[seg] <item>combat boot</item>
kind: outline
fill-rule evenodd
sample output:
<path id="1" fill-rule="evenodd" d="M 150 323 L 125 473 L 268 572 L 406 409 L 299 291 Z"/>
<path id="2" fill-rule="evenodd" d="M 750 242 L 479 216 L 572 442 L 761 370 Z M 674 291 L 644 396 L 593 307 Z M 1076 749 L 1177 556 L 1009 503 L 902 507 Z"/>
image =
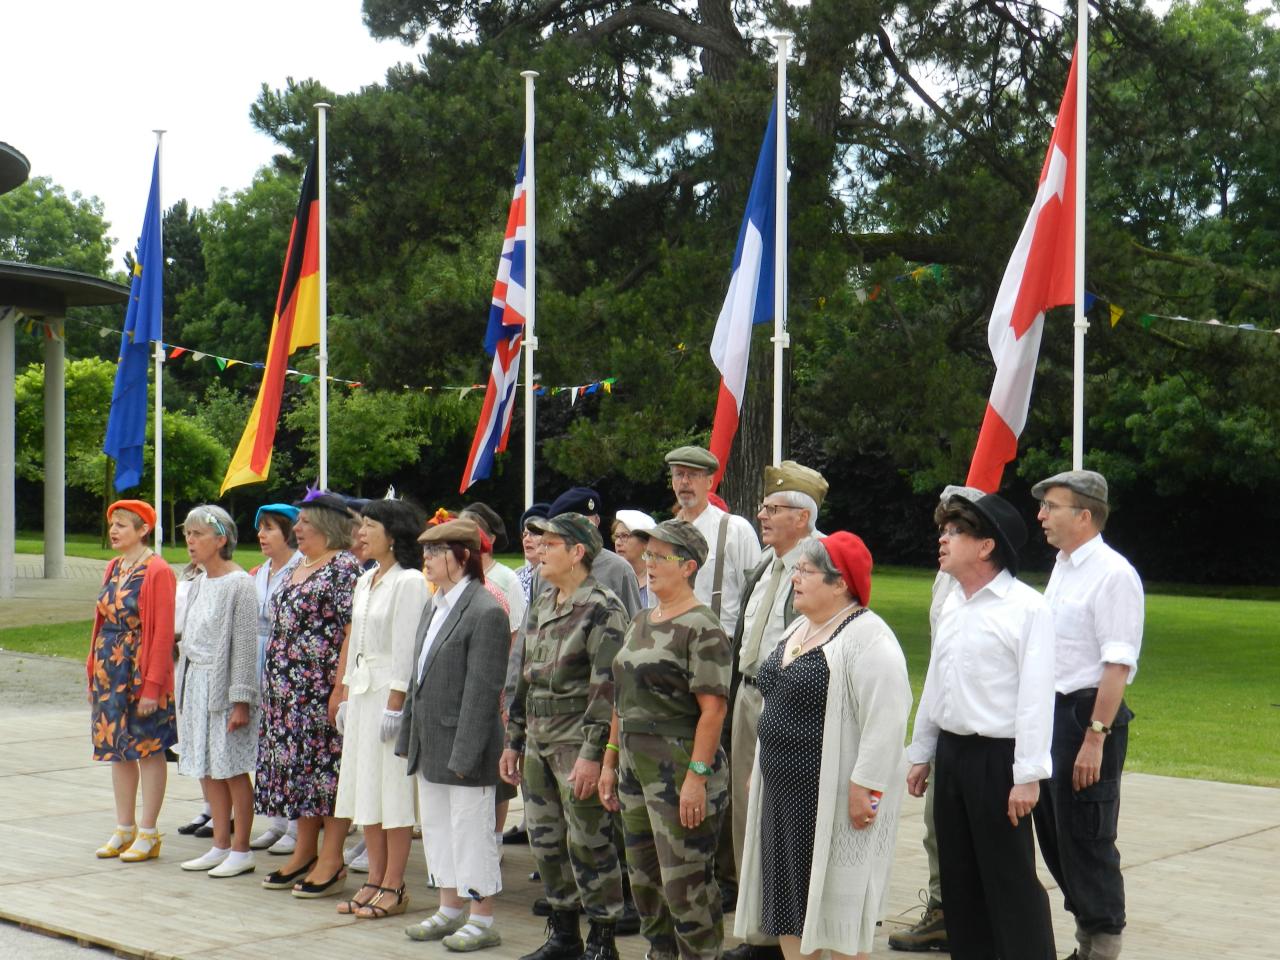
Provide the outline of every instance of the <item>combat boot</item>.
<path id="1" fill-rule="evenodd" d="M 615 942 L 615 923 L 591 919 L 589 932 L 585 950 L 580 960 L 621 960 Z"/>
<path id="2" fill-rule="evenodd" d="M 578 911 L 554 909 L 551 913 L 546 927 L 547 937 L 546 942 L 539 948 L 531 953 L 520 958 L 520 960 L 580 960 L 584 953 L 584 946 L 581 936 Z"/>
<path id="3" fill-rule="evenodd" d="M 888 945 L 892 950 L 917 952 L 932 951 L 948 951 L 948 941 L 942 905 L 936 901 L 928 900 L 918 922 L 906 930 L 893 932 L 888 939 Z"/>

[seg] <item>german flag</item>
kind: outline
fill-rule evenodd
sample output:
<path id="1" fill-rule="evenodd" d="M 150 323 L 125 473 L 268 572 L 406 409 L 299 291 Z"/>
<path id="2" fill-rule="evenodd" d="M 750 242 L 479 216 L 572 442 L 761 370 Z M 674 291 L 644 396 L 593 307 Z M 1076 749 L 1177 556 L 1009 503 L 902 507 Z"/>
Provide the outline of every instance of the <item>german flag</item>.
<path id="1" fill-rule="evenodd" d="M 221 488 L 222 495 L 232 487 L 266 480 L 269 472 L 289 356 L 299 348 L 318 344 L 320 331 L 319 290 L 319 221 L 317 176 L 318 146 L 304 175 L 300 199 L 294 218 L 271 330 L 262 384 L 242 437 L 229 466 Z"/>

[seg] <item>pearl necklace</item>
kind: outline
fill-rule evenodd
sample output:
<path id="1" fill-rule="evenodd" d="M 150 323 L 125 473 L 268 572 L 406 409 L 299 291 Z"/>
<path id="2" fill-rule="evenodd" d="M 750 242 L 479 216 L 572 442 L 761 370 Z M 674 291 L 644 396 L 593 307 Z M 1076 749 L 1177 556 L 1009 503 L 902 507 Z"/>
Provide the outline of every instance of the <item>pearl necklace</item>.
<path id="1" fill-rule="evenodd" d="M 792 646 L 789 651 L 791 658 L 794 659 L 802 653 L 807 643 L 815 636 L 823 631 L 850 608 L 856 606 L 856 602 L 850 602 L 821 624 L 815 627 L 811 624 L 805 632 L 804 638 Z M 859 613 L 866 608 L 859 608 Z"/>
<path id="2" fill-rule="evenodd" d="M 336 553 L 336 551 L 328 551 L 312 560 L 310 560 L 304 557 L 300 562 L 300 566 L 304 568 L 310 568 L 326 558 L 332 558 Z"/>

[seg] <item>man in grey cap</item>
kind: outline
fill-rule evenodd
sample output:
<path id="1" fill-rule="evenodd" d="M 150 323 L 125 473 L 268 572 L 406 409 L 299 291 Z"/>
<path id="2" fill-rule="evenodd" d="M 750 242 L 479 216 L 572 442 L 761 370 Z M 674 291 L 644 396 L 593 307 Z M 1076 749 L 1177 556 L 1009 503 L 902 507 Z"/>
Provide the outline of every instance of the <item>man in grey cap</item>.
<path id="1" fill-rule="evenodd" d="M 719 459 L 705 448 L 690 445 L 673 449 L 664 458 L 670 472 L 671 485 L 680 507 L 677 517 L 693 524 L 711 547 L 706 562 L 699 567 L 695 583 L 695 595 L 719 617 L 726 634 L 732 638 L 738 625 L 742 589 L 746 575 L 760 560 L 760 546 L 752 525 L 743 517 L 726 512 L 709 503 L 713 477 L 719 467 Z"/>
<path id="2" fill-rule="evenodd" d="M 1059 551 L 1044 597 L 1053 615 L 1055 638 L 1055 705 L 1051 778 L 1045 782 L 1034 816 L 1042 857 L 1065 896 L 1065 906 L 1076 918 L 1077 960 L 1112 960 L 1119 956 L 1126 918 L 1123 880 L 1116 843 L 1121 777 L 1127 746 L 1128 725 L 1133 715 L 1123 701 L 1124 690 L 1136 674 L 1144 624 L 1144 593 L 1140 578 L 1129 562 L 1102 540 L 1109 512 L 1107 481 L 1099 472 L 1073 469 L 1037 483 L 1031 493 L 1041 502 L 1037 516 L 1048 543 Z"/>

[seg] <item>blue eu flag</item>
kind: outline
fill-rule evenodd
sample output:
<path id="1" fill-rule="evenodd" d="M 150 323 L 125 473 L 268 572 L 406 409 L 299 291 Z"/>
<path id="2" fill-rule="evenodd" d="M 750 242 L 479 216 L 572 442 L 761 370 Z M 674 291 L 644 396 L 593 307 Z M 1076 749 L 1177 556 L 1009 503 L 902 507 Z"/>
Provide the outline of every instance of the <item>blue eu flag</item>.
<path id="1" fill-rule="evenodd" d="M 120 352 L 103 449 L 115 462 L 114 486 L 118 492 L 138 486 L 141 478 L 147 414 L 148 371 L 151 355 L 150 341 L 162 339 L 163 281 L 162 229 L 159 190 L 159 152 L 157 148 L 150 191 L 144 221 L 136 251 L 129 300 L 124 325 Z"/>

